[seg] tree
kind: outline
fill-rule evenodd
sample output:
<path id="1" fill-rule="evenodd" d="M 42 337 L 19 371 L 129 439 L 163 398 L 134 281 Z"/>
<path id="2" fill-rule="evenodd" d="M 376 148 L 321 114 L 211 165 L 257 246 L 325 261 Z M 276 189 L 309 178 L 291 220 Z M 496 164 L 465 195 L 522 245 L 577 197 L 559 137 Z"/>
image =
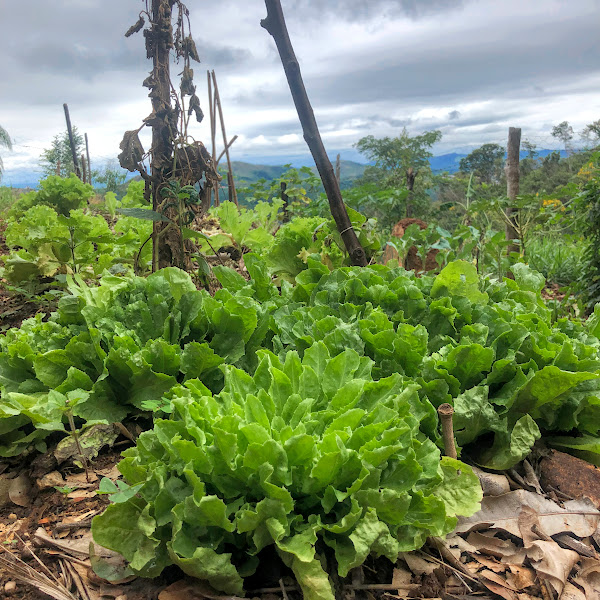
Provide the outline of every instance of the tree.
<path id="1" fill-rule="evenodd" d="M 567 156 L 571 155 L 572 149 L 571 141 L 574 136 L 574 132 L 572 127 L 567 121 L 562 121 L 559 125 L 552 127 L 551 135 L 556 138 L 563 142 Z"/>
<path id="2" fill-rule="evenodd" d="M 118 193 L 121 185 L 124 183 L 127 177 L 127 171 L 121 169 L 115 159 L 107 162 L 101 171 L 94 171 L 93 175 L 96 182 L 104 185 L 106 192 Z"/>
<path id="3" fill-rule="evenodd" d="M 53 138 L 51 147 L 44 150 L 40 158 L 40 164 L 46 176 L 59 174 L 62 177 L 68 177 L 71 173 L 75 173 L 68 131 L 61 133 Z M 75 144 L 77 157 L 81 155 L 85 148 L 83 137 L 79 134 L 76 127 L 73 127 L 73 136 Z"/>
<path id="4" fill-rule="evenodd" d="M 600 118 L 592 123 L 588 124 L 583 130 L 581 136 L 585 140 L 592 143 L 596 146 L 600 144 Z"/>
<path id="5" fill-rule="evenodd" d="M 525 139 L 521 145 L 526 152 L 527 152 L 527 156 L 520 161 L 520 168 L 521 176 L 523 177 L 527 175 L 537 168 L 538 164 L 537 158 L 539 154 L 537 150 L 537 145 Z"/>
<path id="6" fill-rule="evenodd" d="M 474 150 L 466 157 L 460 160 L 459 166 L 460 170 L 466 173 L 472 172 L 485 183 L 490 184 L 499 182 L 501 177 L 504 160 L 505 149 L 500 145 L 493 143 L 488 143 Z"/>
<path id="7" fill-rule="evenodd" d="M 12 150 L 12 142 L 10 137 L 7 131 L 0 125 L 0 146 L 5 146 L 8 150 Z M 2 178 L 3 170 L 3 164 L 1 156 L 0 158 L 0 181 Z"/>
<path id="8" fill-rule="evenodd" d="M 442 139 L 442 133 L 438 130 L 434 130 L 412 137 L 408 133 L 405 127 L 400 136 L 395 138 L 386 137 L 378 139 L 371 135 L 362 138 L 354 145 L 359 151 L 373 161 L 385 185 L 389 187 L 395 187 L 404 183 L 409 193 L 406 203 L 406 216 L 411 218 L 413 211 L 415 181 L 419 173 L 430 172 L 429 160 L 433 155 L 430 150 L 433 145 Z"/>
<path id="9" fill-rule="evenodd" d="M 522 146 L 527 153 L 527 158 L 532 160 L 536 159 L 539 154 L 537 151 L 537 144 L 533 143 L 526 139 L 522 141 Z"/>

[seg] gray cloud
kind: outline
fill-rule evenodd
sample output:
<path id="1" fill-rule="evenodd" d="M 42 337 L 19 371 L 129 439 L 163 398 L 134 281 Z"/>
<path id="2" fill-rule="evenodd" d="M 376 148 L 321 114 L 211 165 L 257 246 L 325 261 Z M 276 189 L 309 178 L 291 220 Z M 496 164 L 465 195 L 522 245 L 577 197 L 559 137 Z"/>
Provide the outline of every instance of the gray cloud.
<path id="1" fill-rule="evenodd" d="M 505 0 L 502 4 L 492 0 L 283 0 L 283 6 L 307 88 L 328 149 L 345 150 L 364 135 L 394 135 L 406 126 L 412 134 L 428 129 L 442 129 L 444 136 L 440 148 L 447 150 L 505 140 L 507 124 L 524 126 L 523 136 L 547 143 L 550 126 L 567 118 L 577 130 L 600 116 L 597 90 L 600 83 L 600 48 L 596 40 L 598 0 L 579 0 L 568 5 L 557 0 Z M 44 148 L 65 126 L 61 103 L 68 102 L 77 125 L 90 133 L 99 154 L 115 156 L 124 130 L 134 128 L 150 110 L 147 91 L 140 86 L 150 69 L 141 33 L 127 39 L 122 36 L 146 4 L 143 0 L 30 0 L 10 5 L 0 38 L 1 122 L 21 143 Z M 206 104 L 206 83 L 203 69 L 216 69 L 229 133 L 241 136 L 232 149 L 233 157 L 306 153 L 294 107 L 273 40 L 258 24 L 266 13 L 263 0 L 224 0 L 218 3 L 189 2 L 191 24 L 202 63 L 194 66 L 201 103 Z M 22 145 L 13 155 L 3 154 L 5 165 L 24 162 L 28 149 Z M 207 125 L 201 124 L 192 135 L 207 141 Z M 174 65 L 174 76 L 182 70 Z"/>
<path id="2" fill-rule="evenodd" d="M 404 16 L 413 19 L 419 19 L 437 13 L 462 8 L 464 0 L 296 0 L 293 5 L 285 6 L 283 10 L 293 15 L 301 14 L 309 18 L 322 18 L 323 14 L 335 15 L 339 19 L 349 21 L 358 21 L 375 17 L 388 16 Z"/>

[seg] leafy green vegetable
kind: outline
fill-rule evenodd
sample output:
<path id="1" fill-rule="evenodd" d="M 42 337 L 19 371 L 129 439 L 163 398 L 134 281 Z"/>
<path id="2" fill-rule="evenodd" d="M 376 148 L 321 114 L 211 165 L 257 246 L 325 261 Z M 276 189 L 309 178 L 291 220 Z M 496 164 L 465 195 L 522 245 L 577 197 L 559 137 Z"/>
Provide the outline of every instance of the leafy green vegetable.
<path id="1" fill-rule="evenodd" d="M 341 577 L 363 562 L 371 552 L 396 560 L 398 553 L 419 547 L 428 535 L 442 535 L 454 528 L 457 514 L 471 514 L 478 509 L 481 492 L 477 478 L 465 464 L 439 457 L 439 450 L 420 430 L 420 419 L 428 414 L 421 406 L 416 387 L 397 374 L 373 382 L 370 376 L 372 361 L 349 349 L 332 358 L 322 341 L 305 350 L 303 360 L 292 350 L 283 360 L 263 349 L 254 376 L 234 367 L 226 368 L 225 388 L 215 397 L 198 381 L 190 380 L 170 393 L 174 411 L 171 421 L 157 420 L 153 431 L 143 433 L 136 447 L 126 452 L 119 468 L 131 486 L 140 486 L 139 495 L 113 505 L 93 521 L 94 540 L 123 554 L 135 572 L 154 576 L 169 564 L 177 564 L 187 573 L 207 580 L 216 588 L 232 594 L 242 594 L 242 578 L 255 570 L 257 554 L 271 544 L 294 572 L 307 598 L 333 598 L 315 548 L 317 538 L 333 549 Z M 129 534 L 115 535 L 116 528 L 124 528 Z"/>

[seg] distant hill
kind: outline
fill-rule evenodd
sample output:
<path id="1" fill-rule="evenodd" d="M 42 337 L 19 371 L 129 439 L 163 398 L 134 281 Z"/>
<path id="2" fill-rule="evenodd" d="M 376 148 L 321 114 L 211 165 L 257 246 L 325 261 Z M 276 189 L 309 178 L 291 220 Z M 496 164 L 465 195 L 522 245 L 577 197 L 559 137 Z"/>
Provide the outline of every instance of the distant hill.
<path id="1" fill-rule="evenodd" d="M 254 183 L 262 178 L 269 180 L 280 177 L 287 169 L 282 165 L 271 165 L 255 164 L 238 161 L 232 161 L 232 166 L 236 185 L 246 185 Z M 367 165 L 348 160 L 341 160 L 341 177 L 342 183 L 350 183 L 357 178 L 362 176 Z M 312 171 L 318 175 L 316 166 L 311 166 Z"/>
<path id="2" fill-rule="evenodd" d="M 232 161 L 234 173 L 237 186 L 244 186 L 255 182 L 262 178 L 269 180 L 279 177 L 286 171 L 284 164 L 291 164 L 295 167 L 310 166 L 315 173 L 318 173 L 310 154 L 292 157 L 262 157 L 271 164 L 257 164 L 241 161 Z M 5 186 L 19 188 L 36 188 L 41 177 L 40 172 L 35 169 L 21 168 L 5 170 L 0 186 Z M 432 157 L 430 163 L 432 170 L 436 173 L 448 172 L 453 173 L 458 171 L 460 160 L 468 154 L 455 152 Z M 341 160 L 341 173 L 342 187 L 349 187 L 354 180 L 362 176 L 367 165 L 351 160 Z M 538 156 L 542 158 L 557 150 L 542 149 L 538 151 Z M 560 150 L 561 158 L 566 156 L 565 150 Z M 521 158 L 525 158 L 528 154 L 521 150 Z M 128 179 L 133 178 L 134 174 L 128 174 Z M 279 161 L 281 164 L 272 164 Z"/>

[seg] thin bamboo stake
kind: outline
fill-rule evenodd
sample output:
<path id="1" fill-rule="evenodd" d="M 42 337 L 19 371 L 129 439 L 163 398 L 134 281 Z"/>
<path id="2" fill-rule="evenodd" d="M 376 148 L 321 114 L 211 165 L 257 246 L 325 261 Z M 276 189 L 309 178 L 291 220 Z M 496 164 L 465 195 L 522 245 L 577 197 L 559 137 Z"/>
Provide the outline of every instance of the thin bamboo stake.
<path id="1" fill-rule="evenodd" d="M 88 175 L 89 179 L 89 183 L 92 184 L 92 174 L 90 157 L 89 150 L 89 146 L 88 135 L 86 132 L 84 135 L 86 149 L 87 161 Z"/>
<path id="2" fill-rule="evenodd" d="M 220 159 L 216 159 L 216 103 L 215 92 L 212 85 L 212 80 L 210 71 L 207 71 L 208 85 L 209 99 L 210 119 L 212 155 L 215 171 L 217 171 L 217 166 Z M 215 197 L 215 207 L 220 206 L 220 188 L 218 180 L 214 189 Z"/>
<path id="3" fill-rule="evenodd" d="M 230 174 L 230 178 L 228 175 L 228 181 L 231 187 L 230 195 L 233 199 L 234 203 L 238 205 L 237 195 L 233 178 L 233 171 L 229 151 L 224 119 L 218 86 L 216 76 L 214 70 L 211 72 L 213 81 L 215 96 L 215 101 L 219 114 L 222 132 L 223 140 L 225 147 L 225 153 L 227 158 L 228 170 Z"/>

